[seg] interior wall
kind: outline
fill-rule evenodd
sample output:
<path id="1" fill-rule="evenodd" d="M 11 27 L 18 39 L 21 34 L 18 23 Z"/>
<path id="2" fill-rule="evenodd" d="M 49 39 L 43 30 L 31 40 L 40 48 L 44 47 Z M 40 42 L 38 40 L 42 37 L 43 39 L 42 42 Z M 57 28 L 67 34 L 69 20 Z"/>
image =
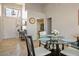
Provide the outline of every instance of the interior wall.
<path id="1" fill-rule="evenodd" d="M 1 34 L 1 15 L 0 18 L 0 40 L 2 35 Z"/>
<path id="2" fill-rule="evenodd" d="M 13 17 L 6 17 L 5 14 L 5 8 L 9 8 L 20 9 L 20 11 L 22 7 L 23 6 L 19 5 L 13 3 L 13 4 L 8 3 L 4 3 L 3 5 L 2 3 L 2 14 L 3 12 L 2 17 L 2 32 L 3 36 L 2 34 L 2 39 L 12 38 L 16 38 L 17 36 L 17 30 L 16 29 L 18 28 L 15 28 L 17 24 L 16 25 L 17 21 L 17 20 L 21 20 L 21 18 Z"/>
<path id="3" fill-rule="evenodd" d="M 2 39 L 2 17 L 0 15 L 0 39 Z"/>
<path id="4" fill-rule="evenodd" d="M 28 10 L 38 12 L 43 12 L 43 9 L 42 11 L 43 4 L 41 3 L 26 3 L 25 5 L 25 9 Z"/>
<path id="5" fill-rule="evenodd" d="M 1 14 L 2 11 L 2 6 L 1 8 L 2 5 L 0 3 L 0 39 L 2 39 L 2 17 L 1 19 L 2 13 Z"/>
<path id="6" fill-rule="evenodd" d="M 41 13 L 28 11 L 28 15 L 27 28 L 27 32 L 28 34 L 33 36 L 33 40 L 36 40 L 37 38 L 37 19 L 44 18 L 44 15 Z M 36 23 L 32 24 L 29 23 L 29 19 L 30 17 L 34 17 L 35 18 L 35 22 Z"/>
<path id="7" fill-rule="evenodd" d="M 51 3 L 53 4 L 49 3 L 51 4 L 45 4 L 43 7 L 43 4 L 38 4 L 36 3 L 32 4 L 34 3 L 31 4 L 27 3 L 26 5 L 26 9 L 28 13 L 27 18 L 27 32 L 29 35 L 33 35 L 33 39 L 37 39 L 37 22 L 34 23 L 36 24 L 31 24 L 29 23 L 29 19 L 30 17 L 34 17 L 35 19 L 36 20 L 41 18 L 47 18 L 52 17 L 52 30 L 55 29 L 57 29 L 59 32 L 60 30 L 60 32 L 65 38 L 74 39 L 76 38 L 72 37 L 77 34 L 79 34 L 79 30 L 78 19 L 78 14 L 79 4 L 67 4 L 69 3 L 65 4 L 55 4 Z M 3 27 L 2 31 L 3 29 L 3 37 L 7 38 L 8 36 L 10 39 L 11 36 L 15 37 L 17 35 L 9 35 L 12 33 L 9 33 L 9 29 L 6 29 L 9 27 L 6 27 L 7 22 L 11 22 L 15 21 L 15 18 L 12 19 L 12 18 L 5 17 L 4 13 L 5 15 L 4 9 L 5 11 L 5 7 L 16 8 L 14 9 L 18 8 L 17 9 L 21 8 L 21 6 L 19 6 L 16 4 L 3 4 L 4 6 L 2 10 L 3 10 L 3 16 L 0 16 L 4 19 L 2 21 L 3 25 L 2 25 Z M 45 20 L 45 25 L 46 23 L 46 19 Z M 46 26 L 45 27 L 46 29 Z"/>
<path id="8" fill-rule="evenodd" d="M 59 32 L 60 30 L 60 32 L 65 38 L 72 39 L 77 39 L 73 37 L 75 36 L 73 35 L 75 35 L 79 34 L 79 29 L 78 20 L 78 16 L 79 4 L 73 4 L 69 3 L 71 4 L 65 3 L 67 4 L 46 4 L 45 8 L 44 9 L 44 13 L 45 13 L 47 17 L 52 17 L 52 30 L 55 29 L 57 29 Z"/>
<path id="9" fill-rule="evenodd" d="M 5 9 L 6 7 L 9 8 L 21 9 L 22 6 L 20 5 L 7 3 L 3 3 L 5 4 L 2 4 L 2 14 L 3 12 L 2 17 L 2 37 L 1 35 L 2 39 L 12 38 L 16 38 L 17 36 L 16 32 L 14 28 L 15 25 L 16 27 L 16 18 L 8 17 L 5 16 Z M 36 24 L 31 24 L 29 23 L 29 19 L 30 17 L 34 17 L 36 22 L 37 19 L 44 18 L 45 18 L 45 16 L 42 12 L 42 7 L 41 6 L 43 5 L 39 4 L 26 4 L 26 10 L 28 11 L 27 22 L 27 33 L 30 35 L 32 35 L 34 40 L 37 39 L 37 22 L 34 23 Z M 19 19 L 19 18 L 18 17 L 18 19 Z M 11 25 L 10 26 L 10 24 L 11 24 Z M 13 32 L 13 30 L 14 30 L 14 31 Z"/>
<path id="10" fill-rule="evenodd" d="M 28 18 L 27 21 L 27 31 L 28 35 L 32 35 L 34 41 L 35 40 L 36 40 L 38 36 L 37 35 L 37 19 L 45 18 L 44 12 L 43 14 L 42 11 L 41 4 L 26 4 L 26 9 L 28 14 L 27 17 Z M 30 16 L 31 17 L 34 17 L 35 19 L 35 23 L 34 24 L 30 24 L 29 21 Z"/>

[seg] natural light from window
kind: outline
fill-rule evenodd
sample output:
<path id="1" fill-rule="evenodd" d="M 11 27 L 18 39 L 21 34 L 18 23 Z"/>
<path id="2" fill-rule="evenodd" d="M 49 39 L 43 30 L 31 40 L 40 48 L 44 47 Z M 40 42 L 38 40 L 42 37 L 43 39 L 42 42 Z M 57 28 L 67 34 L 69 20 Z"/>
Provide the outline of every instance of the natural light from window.
<path id="1" fill-rule="evenodd" d="M 5 10 L 6 13 L 5 13 L 7 17 L 20 17 L 21 15 L 21 11 L 19 10 L 14 9 L 10 8 L 6 8 L 6 12 Z"/>
<path id="2" fill-rule="evenodd" d="M 27 10 L 25 10 L 25 5 L 24 3 L 22 10 L 22 29 L 25 30 L 26 30 L 27 24 Z"/>

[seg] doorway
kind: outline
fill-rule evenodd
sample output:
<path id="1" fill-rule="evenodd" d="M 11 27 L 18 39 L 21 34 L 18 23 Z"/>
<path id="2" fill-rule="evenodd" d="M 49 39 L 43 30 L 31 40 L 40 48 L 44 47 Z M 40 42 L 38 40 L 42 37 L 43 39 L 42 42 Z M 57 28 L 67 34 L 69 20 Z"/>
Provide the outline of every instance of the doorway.
<path id="1" fill-rule="evenodd" d="M 51 18 L 47 18 L 47 34 L 51 34 L 52 28 L 52 18 L 50 17 Z"/>
<path id="2" fill-rule="evenodd" d="M 37 19 L 37 27 L 38 39 L 40 36 L 40 32 L 43 31 L 44 31 L 44 19 Z"/>

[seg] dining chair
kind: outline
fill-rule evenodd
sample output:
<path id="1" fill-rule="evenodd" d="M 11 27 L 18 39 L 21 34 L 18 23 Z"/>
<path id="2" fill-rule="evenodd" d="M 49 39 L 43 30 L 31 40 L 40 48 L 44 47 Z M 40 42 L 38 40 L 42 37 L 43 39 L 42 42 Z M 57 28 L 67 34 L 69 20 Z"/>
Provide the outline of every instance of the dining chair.
<path id="1" fill-rule="evenodd" d="M 79 50 L 75 48 L 71 47 L 68 47 L 66 48 L 60 52 L 62 54 L 60 55 L 69 56 L 79 56 Z"/>
<path id="2" fill-rule="evenodd" d="M 39 46 L 44 45 L 42 46 L 46 47 L 46 42 L 51 39 L 45 35 L 47 35 L 46 31 L 41 31 L 43 32 L 40 32 L 39 44 Z"/>
<path id="3" fill-rule="evenodd" d="M 29 36 L 25 35 L 26 42 L 28 54 L 28 56 L 44 56 L 51 55 L 51 52 L 43 47 L 34 48 L 33 41 L 32 40 L 32 36 Z"/>
<path id="4" fill-rule="evenodd" d="M 22 30 L 18 29 L 17 31 L 19 32 L 19 38 L 21 38 L 21 40 L 26 40 L 24 38 L 24 34 L 27 34 L 27 31 L 26 30 Z"/>

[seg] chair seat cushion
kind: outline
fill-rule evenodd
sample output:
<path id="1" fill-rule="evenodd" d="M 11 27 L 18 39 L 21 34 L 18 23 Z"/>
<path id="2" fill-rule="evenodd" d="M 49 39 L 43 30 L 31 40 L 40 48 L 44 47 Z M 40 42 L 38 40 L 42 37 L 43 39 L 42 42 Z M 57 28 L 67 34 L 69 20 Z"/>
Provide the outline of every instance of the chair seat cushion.
<path id="1" fill-rule="evenodd" d="M 66 48 L 60 52 L 63 54 L 69 56 L 79 56 L 79 50 L 71 47 L 67 47 L 69 48 Z"/>
<path id="2" fill-rule="evenodd" d="M 35 55 L 38 56 L 42 56 L 47 55 L 51 53 L 50 51 L 42 47 L 37 47 L 39 48 L 35 48 Z"/>

